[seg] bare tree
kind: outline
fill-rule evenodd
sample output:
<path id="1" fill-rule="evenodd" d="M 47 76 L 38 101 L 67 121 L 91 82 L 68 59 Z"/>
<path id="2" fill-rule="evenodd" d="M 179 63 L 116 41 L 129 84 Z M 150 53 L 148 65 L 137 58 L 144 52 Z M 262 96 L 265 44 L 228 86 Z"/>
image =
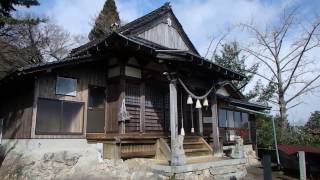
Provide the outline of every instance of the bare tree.
<path id="1" fill-rule="evenodd" d="M 23 53 L 23 57 L 26 58 L 27 57 L 30 62 L 35 63 L 43 62 L 48 61 L 60 60 L 64 58 L 68 53 L 71 49 L 80 44 L 84 43 L 87 39 L 83 36 L 73 36 L 62 28 L 52 22 L 47 18 L 46 19 L 33 23 L 6 24 L 5 27 L 0 30 L 0 40 L 9 44 L 16 47 L 17 51 L 16 53 Z M 26 15 L 20 18 L 24 19 L 36 19 L 30 15 Z"/>
<path id="2" fill-rule="evenodd" d="M 83 35 L 70 35 L 70 33 L 66 31 L 59 26 L 51 22 L 44 24 L 39 28 L 41 39 L 42 39 L 39 48 L 41 54 L 46 61 L 60 60 L 64 58 L 69 52 L 72 48 L 74 48 L 79 45 L 84 44 L 87 40 L 85 36 Z"/>
<path id="3" fill-rule="evenodd" d="M 281 123 L 282 130 L 285 130 L 288 124 L 287 113 L 288 109 L 295 107 L 301 103 L 297 98 L 319 87 L 320 72 L 316 71 L 313 63 L 312 52 L 319 49 L 320 41 L 319 37 L 320 19 L 319 17 L 314 18 L 311 23 L 305 24 L 299 23 L 298 14 L 296 10 L 293 10 L 288 13 L 284 10 L 279 22 L 266 26 L 271 28 L 262 31 L 256 25 L 243 24 L 242 27 L 249 31 L 254 38 L 254 43 L 250 46 L 242 49 L 256 59 L 262 67 L 263 73 L 261 71 L 254 73 L 268 83 L 263 90 L 262 95 L 263 97 L 269 96 L 268 101 L 274 104 L 278 107 Z"/>

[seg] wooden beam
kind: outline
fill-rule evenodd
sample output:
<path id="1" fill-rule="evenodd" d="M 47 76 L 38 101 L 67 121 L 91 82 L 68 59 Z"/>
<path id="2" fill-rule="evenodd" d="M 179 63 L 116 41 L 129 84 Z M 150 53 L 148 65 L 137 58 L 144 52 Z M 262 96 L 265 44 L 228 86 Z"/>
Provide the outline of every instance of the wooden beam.
<path id="1" fill-rule="evenodd" d="M 37 109 L 38 98 L 39 94 L 39 79 L 36 77 L 35 76 L 34 83 L 34 96 L 33 101 L 32 116 L 31 133 L 31 138 L 35 138 L 36 134 L 35 136 L 36 123 Z"/>
<path id="2" fill-rule="evenodd" d="M 212 110 L 212 132 L 213 142 L 213 146 L 212 148 L 214 153 L 221 153 L 221 149 L 219 139 L 219 134 L 218 123 L 218 119 L 217 104 L 216 95 L 215 93 L 212 97 L 211 112 Z"/>
<path id="3" fill-rule="evenodd" d="M 140 85 L 140 131 L 141 133 L 145 132 L 145 125 L 144 127 L 145 121 L 145 84 L 143 81 Z"/>
<path id="4" fill-rule="evenodd" d="M 199 133 L 202 137 L 203 135 L 203 121 L 202 110 L 200 107 L 198 110 L 198 117 L 199 129 Z"/>

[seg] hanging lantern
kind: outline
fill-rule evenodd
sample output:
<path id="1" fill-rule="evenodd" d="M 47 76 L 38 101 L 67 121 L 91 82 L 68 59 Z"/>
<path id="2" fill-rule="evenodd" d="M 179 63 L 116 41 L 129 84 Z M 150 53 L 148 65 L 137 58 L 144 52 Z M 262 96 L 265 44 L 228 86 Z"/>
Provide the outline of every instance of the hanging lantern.
<path id="1" fill-rule="evenodd" d="M 206 107 L 208 106 L 208 101 L 206 97 L 203 102 L 203 106 Z"/>
<path id="2" fill-rule="evenodd" d="M 191 133 L 194 133 L 194 128 L 192 127 L 191 129 Z"/>
<path id="3" fill-rule="evenodd" d="M 193 101 L 190 95 L 189 95 L 187 100 L 187 104 L 193 104 Z"/>
<path id="4" fill-rule="evenodd" d="M 196 108 L 199 109 L 202 107 L 199 99 L 197 99 L 196 104 Z"/>

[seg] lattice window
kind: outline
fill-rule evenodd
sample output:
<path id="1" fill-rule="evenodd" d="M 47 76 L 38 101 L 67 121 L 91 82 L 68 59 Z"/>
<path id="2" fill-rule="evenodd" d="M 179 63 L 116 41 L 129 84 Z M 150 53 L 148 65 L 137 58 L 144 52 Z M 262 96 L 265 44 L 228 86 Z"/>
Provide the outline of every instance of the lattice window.
<path id="1" fill-rule="evenodd" d="M 163 108 L 164 104 L 164 94 L 157 89 L 152 87 L 147 86 L 146 89 L 145 96 L 146 94 L 146 103 L 145 101 L 146 107 L 159 108 Z"/>
<path id="2" fill-rule="evenodd" d="M 165 109 L 169 109 L 170 107 L 170 100 L 169 93 L 168 93 L 164 95 L 164 105 Z"/>
<path id="3" fill-rule="evenodd" d="M 134 84 L 128 83 L 126 85 L 125 95 L 126 93 L 125 100 L 126 104 L 131 105 L 140 105 L 140 86 L 138 84 Z"/>

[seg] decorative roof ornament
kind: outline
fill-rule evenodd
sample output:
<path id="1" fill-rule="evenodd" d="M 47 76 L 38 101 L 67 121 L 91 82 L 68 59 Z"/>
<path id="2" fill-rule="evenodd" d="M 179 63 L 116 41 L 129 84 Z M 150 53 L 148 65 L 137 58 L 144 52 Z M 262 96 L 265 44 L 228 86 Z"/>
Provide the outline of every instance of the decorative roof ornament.
<path id="1" fill-rule="evenodd" d="M 116 23 L 114 23 L 110 25 L 110 29 L 111 31 L 115 31 L 121 26 L 119 24 L 115 22 Z"/>

